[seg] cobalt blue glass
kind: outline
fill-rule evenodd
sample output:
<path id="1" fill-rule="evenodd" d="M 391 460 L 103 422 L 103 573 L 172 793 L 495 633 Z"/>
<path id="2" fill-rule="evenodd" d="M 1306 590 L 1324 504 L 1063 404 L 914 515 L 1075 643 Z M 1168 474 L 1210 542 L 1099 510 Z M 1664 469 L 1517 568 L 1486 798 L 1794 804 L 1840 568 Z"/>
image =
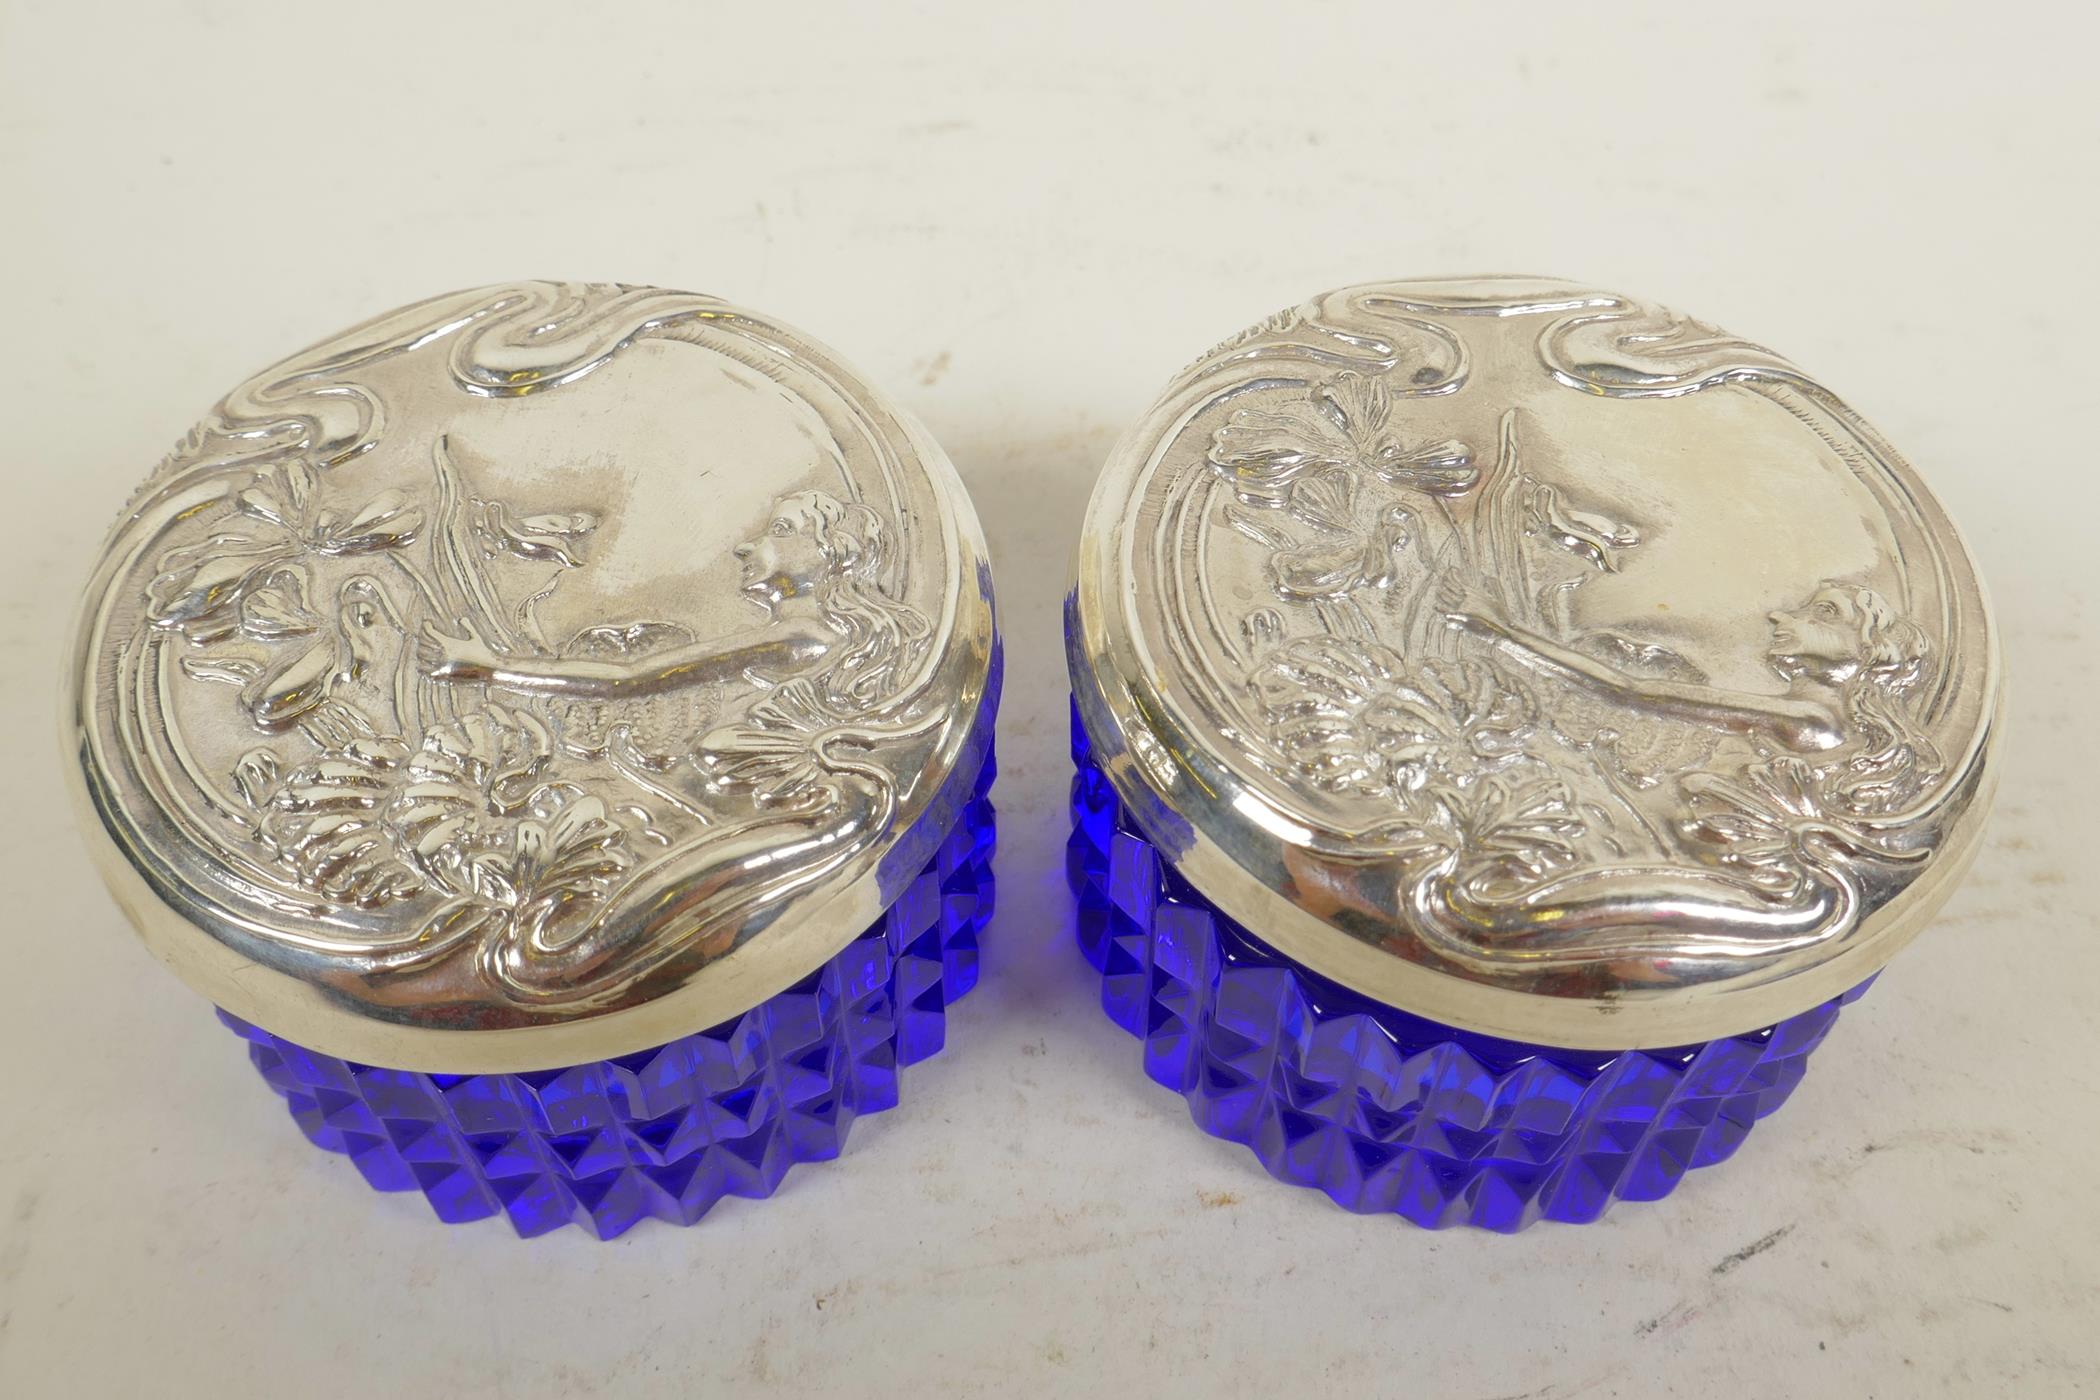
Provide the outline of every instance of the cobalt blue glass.
<path id="1" fill-rule="evenodd" d="M 805 333 L 715 296 L 623 283 L 525 281 L 445 293 L 366 320 L 266 368 L 222 397 L 134 491 L 91 576 L 66 678 L 67 761 L 85 834 L 126 918 L 175 975 L 219 1010 L 307 1136 L 387 1191 L 419 1191 L 446 1222 L 502 1216 L 523 1236 L 571 1223 L 610 1238 L 646 1217 L 691 1224 L 725 1195 L 768 1196 L 795 1162 L 837 1157 L 855 1118 L 896 1104 L 900 1071 L 943 1047 L 947 1007 L 971 989 L 993 896 L 992 744 L 1001 669 L 992 569 L 968 491 L 937 444 L 896 404 Z"/>
<path id="2" fill-rule="evenodd" d="M 993 910 L 995 823 L 989 795 L 996 767 L 988 754 L 961 816 L 923 870 L 885 914 L 817 971 L 735 1019 L 651 1050 L 567 1068 L 525 1073 L 456 1075 L 389 1070 L 317 1054 L 225 1013 L 220 1018 L 248 1042 L 251 1060 L 313 1144 L 347 1156 L 370 1185 L 384 1191 L 420 1190 L 443 1221 L 466 1222 L 503 1214 L 520 1236 L 537 1236 L 572 1222 L 608 1239 L 647 1218 L 693 1224 L 724 1196 L 770 1197 L 793 1164 L 838 1157 L 854 1118 L 897 1105 L 900 1070 L 943 1049 L 947 1008 L 975 987 L 979 936 Z"/>
<path id="3" fill-rule="evenodd" d="M 1067 877 L 1078 901 L 1078 941 L 1101 978 L 1101 1005 L 1110 1019 L 1139 1040 L 1148 1077 L 1185 1097 L 1195 1123 L 1214 1136 L 1245 1144 L 1279 1180 L 1320 1190 L 1351 1212 L 1396 1214 L 1429 1229 L 1465 1224 L 1511 1233 L 1542 1219 L 1579 1223 L 1598 1219 L 1615 1199 L 1654 1200 L 1670 1193 L 1689 1169 L 1718 1163 L 1735 1153 L 1757 1120 L 1779 1109 L 1801 1080 L 1810 1054 L 1865 986 L 1757 1032 L 1664 1049 L 1581 1051 L 1476 1035 L 1376 1002 L 1294 964 L 1207 902 L 1134 827 L 1091 752 L 1076 710 L 1072 717 L 1072 832 L 1067 845 Z"/>
<path id="4" fill-rule="evenodd" d="M 1078 536 L 1064 639 L 1078 724 L 1069 872 L 1108 1014 L 1140 1039 L 1149 1075 L 1186 1096 L 1198 1124 L 1353 1210 L 1510 1231 L 1541 1219 L 1592 1221 L 1618 1199 L 1654 1199 L 1730 1153 L 1790 1095 L 1838 1013 L 1936 914 L 1981 846 L 2002 713 L 2002 663 L 1974 561 L 1925 483 L 1833 390 L 1771 348 L 1651 301 L 1558 278 L 1385 280 L 1329 290 L 1263 317 L 1184 364 L 1109 450 Z"/>

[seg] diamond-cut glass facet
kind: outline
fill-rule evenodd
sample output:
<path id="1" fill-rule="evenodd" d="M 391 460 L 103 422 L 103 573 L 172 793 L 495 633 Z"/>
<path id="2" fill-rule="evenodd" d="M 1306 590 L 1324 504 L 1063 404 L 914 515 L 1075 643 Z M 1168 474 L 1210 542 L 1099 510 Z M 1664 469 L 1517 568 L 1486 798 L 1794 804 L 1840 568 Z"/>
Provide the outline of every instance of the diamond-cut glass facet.
<path id="1" fill-rule="evenodd" d="M 221 1012 L 221 1019 L 249 1042 L 251 1059 L 313 1143 L 346 1156 L 380 1190 L 421 1190 L 444 1221 L 469 1221 L 501 1213 L 527 1237 L 576 1222 L 609 1239 L 648 1217 L 689 1225 L 724 1195 L 769 1196 L 793 1163 L 837 1157 L 855 1116 L 896 1105 L 899 1068 L 937 1053 L 945 1040 L 945 1009 L 976 985 L 979 935 L 993 911 L 994 818 L 988 796 L 995 770 L 988 755 L 970 801 L 930 862 L 888 911 L 820 970 L 732 1021 L 637 1054 L 563 1069 L 517 1074 L 444 1075 L 374 1068 L 317 1054 Z"/>
<path id="2" fill-rule="evenodd" d="M 1214 908 L 1137 832 L 1098 766 L 1075 712 L 1068 879 L 1078 899 L 1078 937 L 1086 957 L 1102 976 L 1102 1006 L 1110 1018 L 1140 1040 L 1147 1074 L 1185 1097 L 1196 1122 L 1210 1134 L 1249 1145 L 1273 1176 L 1320 1190 L 1353 1212 L 1394 1212 L 1428 1228 L 1465 1224 L 1512 1232 L 1540 1219 L 1593 1221 L 1615 1200 L 1666 1196 L 1688 1169 L 1721 1161 L 1737 1149 L 1757 1119 L 1777 1110 L 1800 1080 L 1809 1054 L 1865 986 L 1763 1030 L 1700 1044 L 1649 1050 L 1581 1051 L 1507 1041 L 1456 1029 L 1366 998 L 1298 966 Z"/>

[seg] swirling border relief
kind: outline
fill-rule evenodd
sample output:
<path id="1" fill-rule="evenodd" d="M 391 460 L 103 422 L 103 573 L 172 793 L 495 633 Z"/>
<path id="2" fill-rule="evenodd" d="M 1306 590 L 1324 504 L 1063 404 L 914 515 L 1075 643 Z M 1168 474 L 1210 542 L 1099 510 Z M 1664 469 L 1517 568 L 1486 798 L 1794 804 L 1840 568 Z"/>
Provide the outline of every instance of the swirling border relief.
<path id="1" fill-rule="evenodd" d="M 1161 470 L 1165 454 L 1195 420 L 1249 389 L 1291 388 L 1338 367 L 1388 373 L 1404 362 L 1386 325 L 1453 348 L 1460 373 L 1439 377 L 1424 389 L 1395 385 L 1394 398 L 1456 391 L 1469 364 L 1462 338 L 1426 316 L 1551 316 L 1536 342 L 1541 367 L 1569 389 L 1612 397 L 1671 397 L 1732 385 L 1771 399 L 1823 439 L 1884 506 L 1908 555 L 1925 560 L 1938 618 L 1929 630 L 1947 655 L 1967 644 L 1952 606 L 1953 570 L 1886 444 L 1822 386 L 1775 352 L 1681 315 L 1616 296 L 1539 282 L 1511 285 L 1504 296 L 1441 288 L 1359 289 L 1272 317 L 1192 363 L 1177 381 L 1145 476 Z M 1853 823 L 1809 843 L 1806 883 L 1783 905 L 1753 885 L 1708 867 L 1589 865 L 1511 896 L 1469 887 L 1449 870 L 1419 872 L 1404 888 L 1408 921 L 1430 946 L 1458 962 L 1487 965 L 1563 966 L 1655 957 L 1736 959 L 1779 955 L 1841 936 L 1856 927 L 1874 900 L 1855 863 L 1859 856 L 1901 867 L 1926 859 L 1940 815 L 1964 786 L 1967 763 L 1957 762 L 1907 810 Z M 1208 543 L 1224 485 L 1214 473 L 1190 470 L 1167 487 L 1150 548 L 1154 560 L 1188 560 L 1157 580 L 1169 621 L 1161 634 L 1214 726 L 1256 757 L 1261 726 L 1220 664 L 1244 666 L 1239 640 L 1210 595 Z M 1380 857 L 1377 830 L 1343 830 L 1315 820 L 1308 831 L 1315 848 L 1356 859 Z M 1952 707 L 1953 667 L 1942 667 L 1923 700 L 1929 718 Z"/>
<path id="2" fill-rule="evenodd" d="M 776 331 L 715 299 L 642 287 L 528 284 L 450 294 L 383 316 L 304 353 L 235 389 L 162 463 L 132 503 L 120 533 L 127 550 L 112 577 L 130 580 L 168 526 L 225 499 L 250 471 L 297 458 L 334 470 L 375 446 L 389 430 L 387 403 L 353 376 L 377 362 L 454 337 L 445 363 L 461 391 L 492 399 L 550 392 L 592 373 L 640 338 L 688 339 L 763 369 L 771 356 L 790 361 L 829 392 L 836 406 L 810 403 L 832 428 L 868 445 L 895 509 L 915 516 L 894 445 L 869 408 L 808 350 L 770 343 Z M 794 892 L 826 881 L 893 826 L 899 804 L 917 790 L 869 752 L 927 736 L 956 717 L 922 702 L 938 675 L 960 602 L 943 597 L 931 639 L 886 711 L 897 721 L 862 731 L 836 726 L 819 739 L 819 757 L 871 797 L 826 823 L 764 815 L 675 847 L 632 871 L 587 927 L 554 945 L 531 936 L 480 949 L 481 976 L 519 1006 L 603 1005 L 701 945 L 727 952 L 717 930 L 748 937 Z M 215 829 L 237 815 L 192 758 L 167 708 L 177 650 L 162 631 L 140 627 L 123 647 L 115 719 L 117 741 L 178 839 L 164 856 L 193 890 L 229 889 L 237 906 L 272 911 L 273 926 L 249 931 L 358 977 L 411 974 L 450 958 L 473 929 L 401 928 L 396 919 L 319 905 Z M 946 558 L 957 548 L 952 520 L 934 521 Z M 183 791 L 200 793 L 216 814 L 193 811 Z M 908 580 L 910 551 L 901 552 L 899 580 Z M 187 904 L 197 896 L 180 888 L 164 892 Z"/>

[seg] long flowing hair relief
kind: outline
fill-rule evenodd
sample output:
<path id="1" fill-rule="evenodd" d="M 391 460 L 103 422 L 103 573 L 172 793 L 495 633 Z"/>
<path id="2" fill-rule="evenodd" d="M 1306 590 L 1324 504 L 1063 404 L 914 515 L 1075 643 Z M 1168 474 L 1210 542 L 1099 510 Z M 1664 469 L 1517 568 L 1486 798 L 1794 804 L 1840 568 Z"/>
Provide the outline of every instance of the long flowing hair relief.
<path id="1" fill-rule="evenodd" d="M 1505 307 L 1439 300 L 1431 290 L 1412 300 L 1338 294 L 1227 342 L 1186 374 L 1186 419 L 1205 435 L 1202 468 L 1167 480 L 1164 595 L 1184 637 L 1214 639 L 1184 651 L 1256 766 L 1317 795 L 1356 849 L 1400 863 L 1399 909 L 1365 908 L 1369 927 L 1402 911 L 1426 943 L 1455 960 L 1539 965 L 1613 957 L 1778 955 L 1852 928 L 1884 877 L 1928 856 L 1948 767 L 1920 713 L 1920 697 L 1938 692 L 1942 642 L 1908 614 L 1910 577 L 1900 565 L 1831 579 L 1775 614 L 1766 661 L 1780 688 L 1718 685 L 1665 629 L 1587 623 L 1594 582 L 1639 566 L 1654 530 L 1637 501 L 1615 501 L 1530 459 L 1557 460 L 1526 407 L 1510 406 L 1489 426 L 1440 405 L 1465 379 L 1472 328 L 1530 314 L 1552 318 L 1529 336 L 1546 381 L 1599 398 L 1667 400 L 1694 393 L 1759 395 L 1808 420 L 1857 480 L 1878 491 L 1873 445 L 1813 382 L 1773 353 L 1690 319 L 1602 294 Z M 1241 584 L 1231 591 L 1170 570 L 1223 557 Z M 1256 364 L 1263 393 L 1237 392 Z M 1209 392 L 1230 408 L 1203 418 Z"/>

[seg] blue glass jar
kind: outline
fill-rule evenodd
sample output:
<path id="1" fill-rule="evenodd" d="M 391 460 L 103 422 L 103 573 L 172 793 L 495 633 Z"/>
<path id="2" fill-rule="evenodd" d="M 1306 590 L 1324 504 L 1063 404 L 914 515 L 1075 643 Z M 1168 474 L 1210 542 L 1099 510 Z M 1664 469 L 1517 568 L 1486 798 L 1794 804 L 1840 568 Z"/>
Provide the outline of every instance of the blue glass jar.
<path id="1" fill-rule="evenodd" d="M 1663 1197 L 1689 1169 L 1720 1163 L 1792 1092 L 1834 1020 L 1944 901 L 1977 848 L 1990 794 L 2000 692 L 1996 641 L 1968 552 L 1911 468 L 1824 387 L 1772 352 L 1660 307 L 1567 283 L 1511 278 L 1351 287 L 1270 317 L 1187 367 L 1113 452 L 1088 513 L 1065 630 L 1074 691 L 1071 879 L 1082 950 L 1101 975 L 1103 1008 L 1207 1132 L 1248 1145 L 1271 1173 L 1358 1211 L 1503 1230 L 1598 1218 L 1614 1200 Z"/>
<path id="2" fill-rule="evenodd" d="M 1075 711 L 1068 880 L 1077 900 L 1078 945 L 1100 976 L 1102 1010 L 1140 1043 L 1147 1075 L 1186 1098 L 1195 1123 L 1217 1137 L 1246 1144 L 1277 1179 L 1318 1189 L 1351 1212 L 1392 1212 L 1429 1229 L 1464 1223 L 1510 1233 L 1541 1219 L 1580 1222 L 1597 1219 L 1615 1199 L 1652 1200 L 1669 1194 L 1687 1170 L 1724 1161 L 1758 1121 L 1785 1103 L 1843 1006 L 1864 993 L 1867 984 L 1769 1027 L 1704 1043 L 1623 1051 L 1574 1050 L 1474 1034 L 1374 1001 L 1291 962 L 1206 901 L 1134 827 L 1090 753 Z"/>
<path id="3" fill-rule="evenodd" d="M 100 869 L 148 946 L 232 1025 L 305 1134 L 385 1190 L 419 1189 L 445 1221 L 501 1215 L 527 1236 L 573 1222 L 608 1237 L 647 1217 L 691 1224 L 723 1194 L 768 1195 L 793 1163 L 837 1156 L 853 1117 L 895 1104 L 901 1068 L 942 1048 L 946 1007 L 970 989 L 993 896 L 992 737 L 999 692 L 998 639 L 983 536 L 954 469 L 921 427 L 820 345 L 764 315 L 710 297 L 628 285 L 523 283 L 448 294 L 381 316 L 272 367 L 227 395 L 148 478 L 111 536 L 89 588 L 69 676 L 69 767 Z"/>
<path id="4" fill-rule="evenodd" d="M 610 1239 L 646 1217 L 692 1225 L 723 1196 L 771 1196 L 793 1164 L 837 1158 L 855 1117 L 896 1106 L 902 1069 L 943 1049 L 947 1009 L 977 984 L 979 936 L 993 911 L 995 824 L 989 793 L 996 769 L 988 755 L 962 813 L 922 872 L 880 918 L 814 973 L 730 1021 L 648 1050 L 582 1065 L 522 1073 L 454 1075 L 379 1068 L 309 1051 L 222 1011 L 221 1019 L 249 1043 L 249 1057 L 312 1143 L 346 1156 L 376 1190 L 421 1190 L 441 1220 L 460 1223 L 502 1213 L 522 1237 L 574 1223 Z"/>

